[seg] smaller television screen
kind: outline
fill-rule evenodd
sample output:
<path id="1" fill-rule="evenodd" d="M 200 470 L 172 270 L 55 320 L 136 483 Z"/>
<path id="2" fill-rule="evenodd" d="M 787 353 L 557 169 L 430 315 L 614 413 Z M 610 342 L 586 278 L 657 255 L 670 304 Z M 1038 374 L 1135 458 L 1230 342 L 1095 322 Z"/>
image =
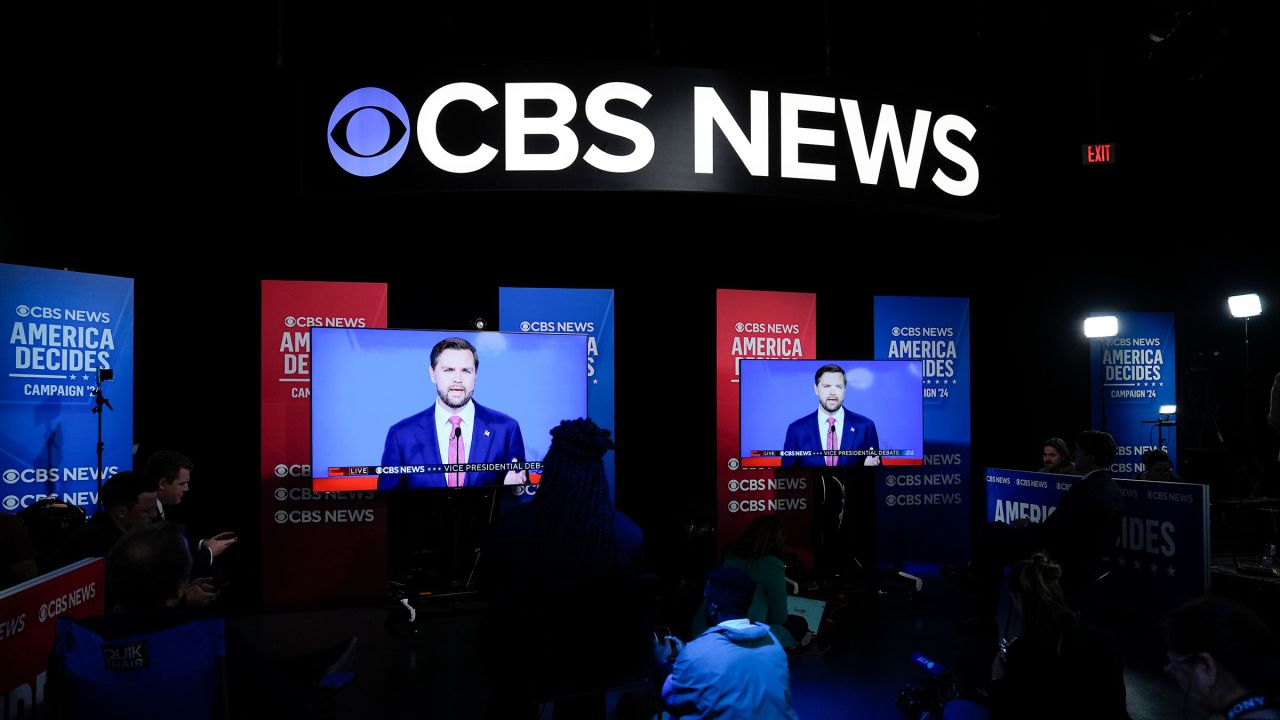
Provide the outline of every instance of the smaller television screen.
<path id="1" fill-rule="evenodd" d="M 552 430 L 561 421 L 587 415 L 587 336 L 512 333 L 333 328 L 311 328 L 311 424 L 313 489 L 320 491 L 487 487 L 537 483 Z"/>
<path id="2" fill-rule="evenodd" d="M 743 360 L 740 367 L 740 435 L 742 464 L 747 466 L 814 467 L 836 467 L 877 465 L 923 465 L 924 456 L 922 363 L 917 360 Z"/>

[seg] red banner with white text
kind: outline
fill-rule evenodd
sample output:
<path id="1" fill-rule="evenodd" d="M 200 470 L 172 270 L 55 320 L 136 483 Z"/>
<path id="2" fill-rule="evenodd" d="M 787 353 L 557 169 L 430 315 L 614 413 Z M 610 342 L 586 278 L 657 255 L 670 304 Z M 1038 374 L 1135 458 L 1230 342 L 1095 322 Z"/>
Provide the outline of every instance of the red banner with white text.
<path id="1" fill-rule="evenodd" d="M 387 284 L 381 283 L 262 281 L 261 364 L 262 589 L 265 603 L 300 603 L 377 600 L 385 593 L 387 568 L 386 499 L 369 488 L 358 492 L 326 493 L 311 490 L 310 327 L 387 327 Z"/>
<path id="2" fill-rule="evenodd" d="M 795 552 L 806 566 L 813 567 L 813 476 L 803 470 L 744 466 L 740 457 L 740 423 L 739 360 L 754 358 L 816 359 L 816 294 L 721 289 L 717 291 L 716 341 L 717 451 L 717 532 L 721 552 L 739 538 L 753 519 L 770 513 L 782 518 L 788 552 Z"/>
<path id="3" fill-rule="evenodd" d="M 32 720 L 47 716 L 46 701 L 47 667 L 56 636 L 57 617 L 65 615 L 77 618 L 99 616 L 105 614 L 104 591 L 104 559 L 94 558 L 81 561 L 0 592 L 0 672 L 0 716 L 9 720 Z"/>

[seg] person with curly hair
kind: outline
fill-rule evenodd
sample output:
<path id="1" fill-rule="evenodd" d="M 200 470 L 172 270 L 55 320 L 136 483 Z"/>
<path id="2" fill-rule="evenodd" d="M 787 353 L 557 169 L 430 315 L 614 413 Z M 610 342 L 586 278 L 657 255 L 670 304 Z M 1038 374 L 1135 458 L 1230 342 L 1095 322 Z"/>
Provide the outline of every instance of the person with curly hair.
<path id="1" fill-rule="evenodd" d="M 588 418 L 561 422 L 551 433 L 553 441 L 543 461 L 543 473 L 534 498 L 503 516 L 481 555 L 480 583 L 492 600 L 480 629 L 479 646 L 483 663 L 495 686 L 504 688 L 492 697 L 487 716 L 498 718 L 529 716 L 534 696 L 587 695 L 632 658 L 648 659 L 652 623 L 647 614 L 641 560 L 642 530 L 629 518 L 613 508 L 604 471 L 603 455 L 614 446 L 607 432 Z M 599 636 L 572 641 L 575 631 Z"/>
<path id="2" fill-rule="evenodd" d="M 543 461 L 543 473 L 533 500 L 514 509 L 501 520 L 496 547 L 492 548 L 495 578 L 504 578 L 520 589 L 552 582 L 564 582 L 629 574 L 639 569 L 642 531 L 629 517 L 616 511 L 610 498 L 603 463 L 604 453 L 614 447 L 609 431 L 602 429 L 588 418 L 562 422 L 551 431 L 552 443 Z"/>
<path id="3" fill-rule="evenodd" d="M 1066 443 L 1062 438 L 1052 437 L 1044 441 L 1042 452 L 1042 465 L 1039 472 L 1058 474 L 1075 474 L 1075 468 L 1073 456 Z"/>

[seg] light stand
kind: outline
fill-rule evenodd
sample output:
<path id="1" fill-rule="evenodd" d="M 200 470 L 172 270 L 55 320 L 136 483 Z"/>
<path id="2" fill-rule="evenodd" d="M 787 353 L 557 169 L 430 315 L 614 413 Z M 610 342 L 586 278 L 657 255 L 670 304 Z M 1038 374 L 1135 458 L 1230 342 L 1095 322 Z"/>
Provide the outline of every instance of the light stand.
<path id="1" fill-rule="evenodd" d="M 1250 474 L 1250 496 L 1256 495 L 1257 481 L 1252 473 L 1255 467 L 1252 424 L 1249 411 L 1252 394 L 1251 388 L 1250 347 L 1248 332 L 1248 322 L 1250 318 L 1260 315 L 1262 311 L 1260 297 L 1256 294 L 1245 294 L 1227 298 L 1230 313 L 1234 317 L 1244 319 L 1244 385 L 1245 393 L 1241 406 L 1244 418 L 1245 438 L 1245 454 L 1246 474 Z"/>
<path id="2" fill-rule="evenodd" d="M 1157 432 L 1157 441 L 1156 448 L 1162 451 L 1165 450 L 1163 439 L 1163 427 L 1176 427 L 1177 423 L 1170 420 L 1170 417 L 1176 413 L 1176 405 L 1163 405 L 1159 408 L 1157 420 L 1146 420 L 1140 421 L 1144 424 L 1153 424 Z M 1172 457 L 1170 461 L 1172 464 Z"/>
<path id="3" fill-rule="evenodd" d="M 1099 401 L 1100 423 L 1100 430 L 1108 433 L 1107 412 L 1107 404 L 1105 396 L 1105 366 L 1103 362 L 1105 350 L 1102 345 L 1102 340 L 1098 338 L 1099 360 Z"/>
<path id="4" fill-rule="evenodd" d="M 1165 450 L 1163 443 L 1163 427 L 1176 427 L 1177 423 L 1169 419 L 1177 412 L 1177 405 L 1170 404 L 1168 405 L 1161 405 L 1158 410 L 1158 418 L 1155 423 L 1157 431 L 1157 448 L 1161 450 Z"/>
<path id="5" fill-rule="evenodd" d="M 103 457 L 104 447 L 102 436 L 103 414 L 103 405 L 109 410 L 114 410 L 109 400 L 102 392 L 102 383 L 114 379 L 114 371 L 109 368 L 98 368 L 95 386 L 91 393 L 94 399 L 94 404 L 91 411 L 97 415 L 97 441 L 96 445 L 97 471 L 96 475 L 97 489 L 98 509 L 102 510 Z"/>
<path id="6" fill-rule="evenodd" d="M 1253 456 L 1253 423 L 1248 421 L 1249 415 L 1248 410 L 1250 401 L 1252 397 L 1251 386 L 1250 361 L 1250 345 L 1248 331 L 1249 319 L 1247 315 L 1244 319 L 1244 377 L 1245 391 L 1243 408 L 1245 417 L 1246 445 L 1246 453 L 1252 466 Z"/>
<path id="7" fill-rule="evenodd" d="M 1154 422 L 1157 429 L 1157 448 L 1163 450 L 1164 450 L 1163 441 L 1163 435 L 1162 431 L 1164 427 L 1175 427 L 1177 423 L 1168 420 L 1167 416 Z"/>

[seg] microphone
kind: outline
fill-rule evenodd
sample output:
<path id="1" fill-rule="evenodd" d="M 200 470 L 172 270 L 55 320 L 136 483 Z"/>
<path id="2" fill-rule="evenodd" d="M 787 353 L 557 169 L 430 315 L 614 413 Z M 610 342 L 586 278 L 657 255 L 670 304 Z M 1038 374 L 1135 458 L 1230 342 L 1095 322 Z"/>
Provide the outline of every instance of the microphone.
<path id="1" fill-rule="evenodd" d="M 453 441 L 458 444 L 457 449 L 461 449 L 460 443 L 461 443 L 462 430 L 460 425 L 455 428 L 453 435 Z M 461 477 L 461 473 L 454 473 L 455 483 Z M 462 453 L 456 453 L 455 457 L 460 454 Z"/>

